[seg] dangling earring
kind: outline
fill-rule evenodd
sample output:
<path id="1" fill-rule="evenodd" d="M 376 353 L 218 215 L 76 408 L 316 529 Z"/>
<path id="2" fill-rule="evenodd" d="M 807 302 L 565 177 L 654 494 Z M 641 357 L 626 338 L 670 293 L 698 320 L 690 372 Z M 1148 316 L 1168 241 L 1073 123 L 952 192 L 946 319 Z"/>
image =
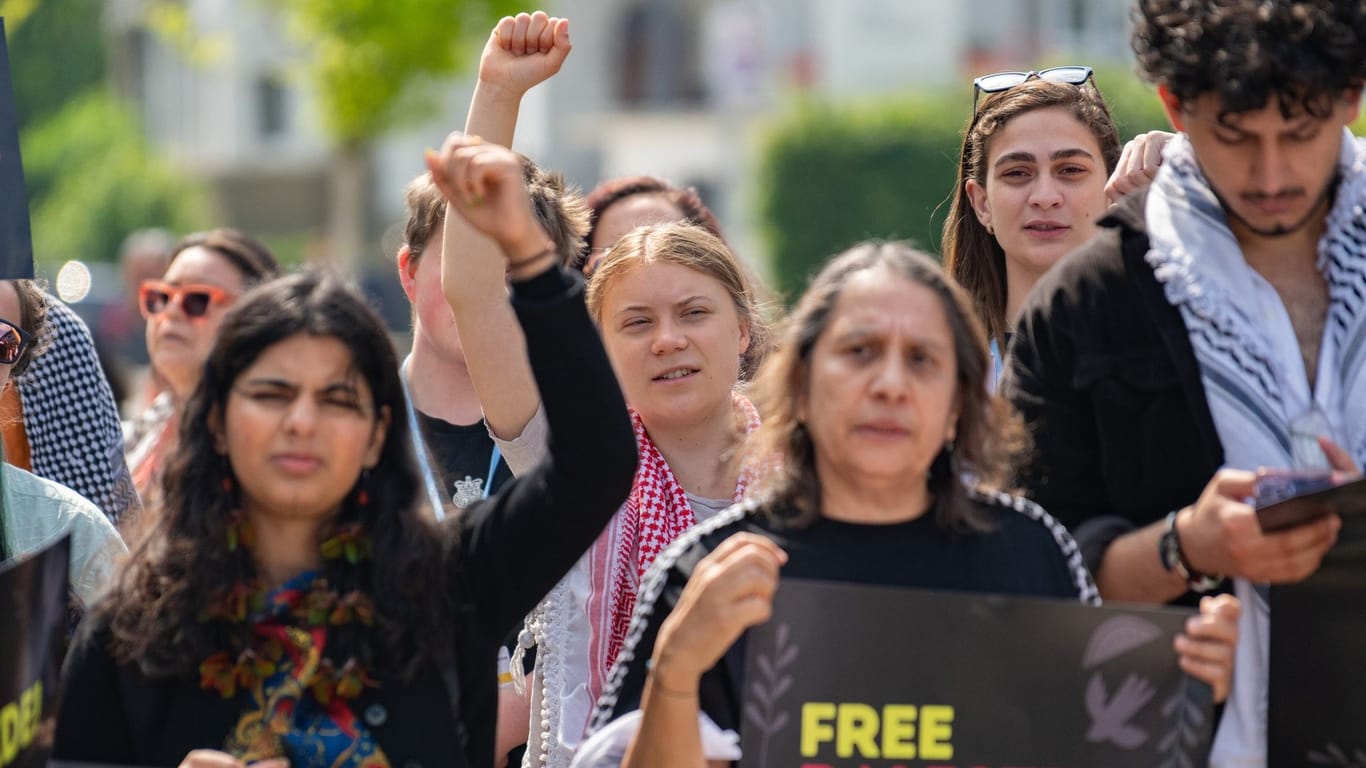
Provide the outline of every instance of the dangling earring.
<path id="1" fill-rule="evenodd" d="M 224 494 L 231 494 L 234 489 L 234 483 L 232 477 L 232 470 L 226 454 L 221 455 L 222 463 L 222 473 L 221 488 Z"/>
<path id="2" fill-rule="evenodd" d="M 362 474 L 357 484 L 358 490 L 356 497 L 357 504 L 362 508 L 368 505 L 369 501 L 369 496 L 367 488 L 370 472 L 369 468 L 362 470 Z"/>

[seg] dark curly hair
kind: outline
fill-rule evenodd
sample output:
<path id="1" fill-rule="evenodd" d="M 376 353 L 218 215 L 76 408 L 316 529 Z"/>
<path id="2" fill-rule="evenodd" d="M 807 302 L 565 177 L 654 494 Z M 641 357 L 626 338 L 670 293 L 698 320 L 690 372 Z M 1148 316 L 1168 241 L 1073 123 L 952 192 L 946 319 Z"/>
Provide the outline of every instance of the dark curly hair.
<path id="1" fill-rule="evenodd" d="M 443 547 L 417 489 L 422 485 L 415 469 L 398 363 L 383 324 L 365 302 L 336 277 L 307 271 L 266 283 L 245 294 L 228 312 L 180 425 L 179 448 L 163 477 L 164 517 L 134 550 L 117 583 L 96 610 L 104 613 L 112 630 L 112 652 L 121 662 L 137 664 L 149 678 L 190 675 L 201 661 L 219 651 L 246 648 L 251 631 L 246 624 L 200 620 L 201 609 L 220 600 L 232 586 L 253 581 L 256 567 L 242 546 L 231 552 L 226 544 L 230 519 L 237 507 L 237 482 L 225 493 L 225 479 L 232 479 L 229 463 L 216 447 L 211 424 L 224 413 L 232 384 L 267 348 L 299 334 L 338 339 L 349 351 L 354 372 L 370 386 L 374 414 L 389 413 L 388 431 L 377 464 L 346 496 L 336 517 L 321 527 L 319 542 L 345 524 L 360 523 L 370 534 L 374 555 L 353 565 L 342 559 L 326 561 L 322 574 L 339 595 L 356 589 L 374 600 L 375 621 L 369 628 L 353 622 L 332 629 L 326 654 L 338 664 L 352 657 L 380 675 L 408 677 L 426 660 L 438 663 L 450 656 L 454 612 L 443 581 Z M 362 482 L 369 498 L 365 505 L 356 501 Z"/>
<path id="2" fill-rule="evenodd" d="M 1137 56 L 1139 72 L 1151 82 L 1165 86 L 1183 104 L 1207 93 L 1216 93 L 1222 106 L 1221 116 L 1262 109 L 1274 98 L 1283 117 L 1288 119 L 1301 111 L 1322 119 L 1330 114 L 1335 102 L 1347 91 L 1361 88 L 1366 80 L 1366 4 L 1358 0 L 1138 0 L 1133 15 L 1132 47 Z"/>

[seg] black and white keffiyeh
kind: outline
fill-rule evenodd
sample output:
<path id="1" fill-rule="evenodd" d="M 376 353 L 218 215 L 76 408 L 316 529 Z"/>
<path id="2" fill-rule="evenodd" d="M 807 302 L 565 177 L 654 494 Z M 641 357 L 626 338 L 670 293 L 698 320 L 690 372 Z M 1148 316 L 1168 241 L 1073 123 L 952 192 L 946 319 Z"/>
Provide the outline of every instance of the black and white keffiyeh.
<path id="1" fill-rule="evenodd" d="M 116 525 L 123 514 L 140 506 L 124 456 L 124 444 L 117 406 L 97 357 L 91 334 L 82 320 L 65 304 L 49 294 L 46 326 L 38 343 L 40 351 L 16 381 L 22 404 L 24 427 L 29 441 L 32 473 L 64 485 L 97 505 Z"/>
<path id="2" fill-rule="evenodd" d="M 1339 178 L 1335 200 L 1318 245 L 1317 266 L 1329 285 L 1329 301 L 1314 384 L 1311 390 L 1289 315 L 1274 288 L 1249 267 L 1184 135 L 1170 141 L 1144 209 L 1151 245 L 1147 258 L 1169 301 L 1180 310 L 1199 365 L 1204 393 L 1229 467 L 1251 470 L 1260 467 L 1301 467 L 1322 458 L 1314 434 L 1328 432 L 1361 464 L 1366 463 L 1366 142 L 1344 131 L 1338 166 Z M 1266 587 L 1235 579 L 1234 590 L 1242 602 L 1232 690 L 1212 745 L 1211 766 L 1266 765 L 1270 608 Z"/>
<path id="3" fill-rule="evenodd" d="M 1319 248 L 1317 266 L 1329 284 L 1330 304 L 1325 324 L 1315 385 L 1311 393 L 1297 350 L 1276 340 L 1288 340 L 1289 320 L 1278 300 L 1258 301 L 1258 295 L 1268 295 L 1268 285 L 1248 267 L 1219 202 L 1205 180 L 1184 135 L 1170 142 L 1144 211 L 1152 246 L 1147 258 L 1171 303 L 1181 311 L 1199 364 L 1206 396 L 1230 466 L 1250 469 L 1259 466 L 1295 467 L 1298 452 L 1291 426 L 1310 409 L 1323 410 L 1338 442 L 1360 462 L 1366 461 L 1366 146 L 1348 132 L 1343 139 L 1339 162 L 1340 180 Z"/>

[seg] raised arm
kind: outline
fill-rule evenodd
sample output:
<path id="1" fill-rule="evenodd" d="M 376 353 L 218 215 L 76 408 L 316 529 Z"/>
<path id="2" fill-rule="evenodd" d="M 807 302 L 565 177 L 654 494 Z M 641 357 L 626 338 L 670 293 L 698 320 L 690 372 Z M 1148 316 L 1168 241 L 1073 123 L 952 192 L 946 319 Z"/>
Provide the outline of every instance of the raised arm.
<path id="1" fill-rule="evenodd" d="M 571 50 L 568 19 L 548 17 L 544 12 L 537 11 L 531 14 L 522 13 L 515 17 L 504 17 L 493 30 L 481 56 L 477 82 L 467 117 L 465 132 L 511 148 L 522 97 L 533 87 L 557 74 Z"/>
<path id="2" fill-rule="evenodd" d="M 453 137 L 441 156 L 429 156 L 428 167 L 456 213 L 496 239 L 506 257 L 516 313 L 526 338 L 532 370 L 546 394 L 544 406 L 551 433 L 548 461 L 512 482 L 488 502 L 469 508 L 461 521 L 465 564 L 474 600 L 487 625 L 503 633 L 511 629 L 579 558 L 625 499 L 635 472 L 635 441 L 620 390 L 597 333 L 583 304 L 581 279 L 559 266 L 557 251 L 535 218 L 524 179 L 522 160 L 511 151 L 470 137 Z"/>
<path id="3" fill-rule="evenodd" d="M 538 408 L 540 398 L 527 359 L 525 342 L 511 307 L 507 304 L 503 254 L 496 243 L 448 206 L 444 223 L 442 257 L 442 285 L 460 333 L 465 360 L 486 421 L 495 437 L 509 441 L 521 435 Z M 569 51 L 568 22 L 538 13 L 504 18 L 492 32 L 481 56 L 478 81 L 467 118 L 466 133 L 482 136 L 484 140 L 510 148 L 522 95 L 529 89 L 557 72 Z M 510 465 L 515 475 L 530 467 Z M 463 140 L 464 134 L 454 134 L 447 142 Z"/>

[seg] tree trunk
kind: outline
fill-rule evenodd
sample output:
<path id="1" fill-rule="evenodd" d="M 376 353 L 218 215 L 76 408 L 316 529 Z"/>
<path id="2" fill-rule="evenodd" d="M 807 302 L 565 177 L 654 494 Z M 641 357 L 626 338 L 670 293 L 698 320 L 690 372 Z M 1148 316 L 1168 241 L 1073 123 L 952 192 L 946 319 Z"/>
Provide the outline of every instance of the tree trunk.
<path id="1" fill-rule="evenodd" d="M 359 141 L 350 141 L 336 147 L 331 175 L 329 215 L 330 252 L 333 265 L 345 274 L 354 277 L 359 277 L 364 258 L 369 217 L 368 194 L 368 145 Z"/>

